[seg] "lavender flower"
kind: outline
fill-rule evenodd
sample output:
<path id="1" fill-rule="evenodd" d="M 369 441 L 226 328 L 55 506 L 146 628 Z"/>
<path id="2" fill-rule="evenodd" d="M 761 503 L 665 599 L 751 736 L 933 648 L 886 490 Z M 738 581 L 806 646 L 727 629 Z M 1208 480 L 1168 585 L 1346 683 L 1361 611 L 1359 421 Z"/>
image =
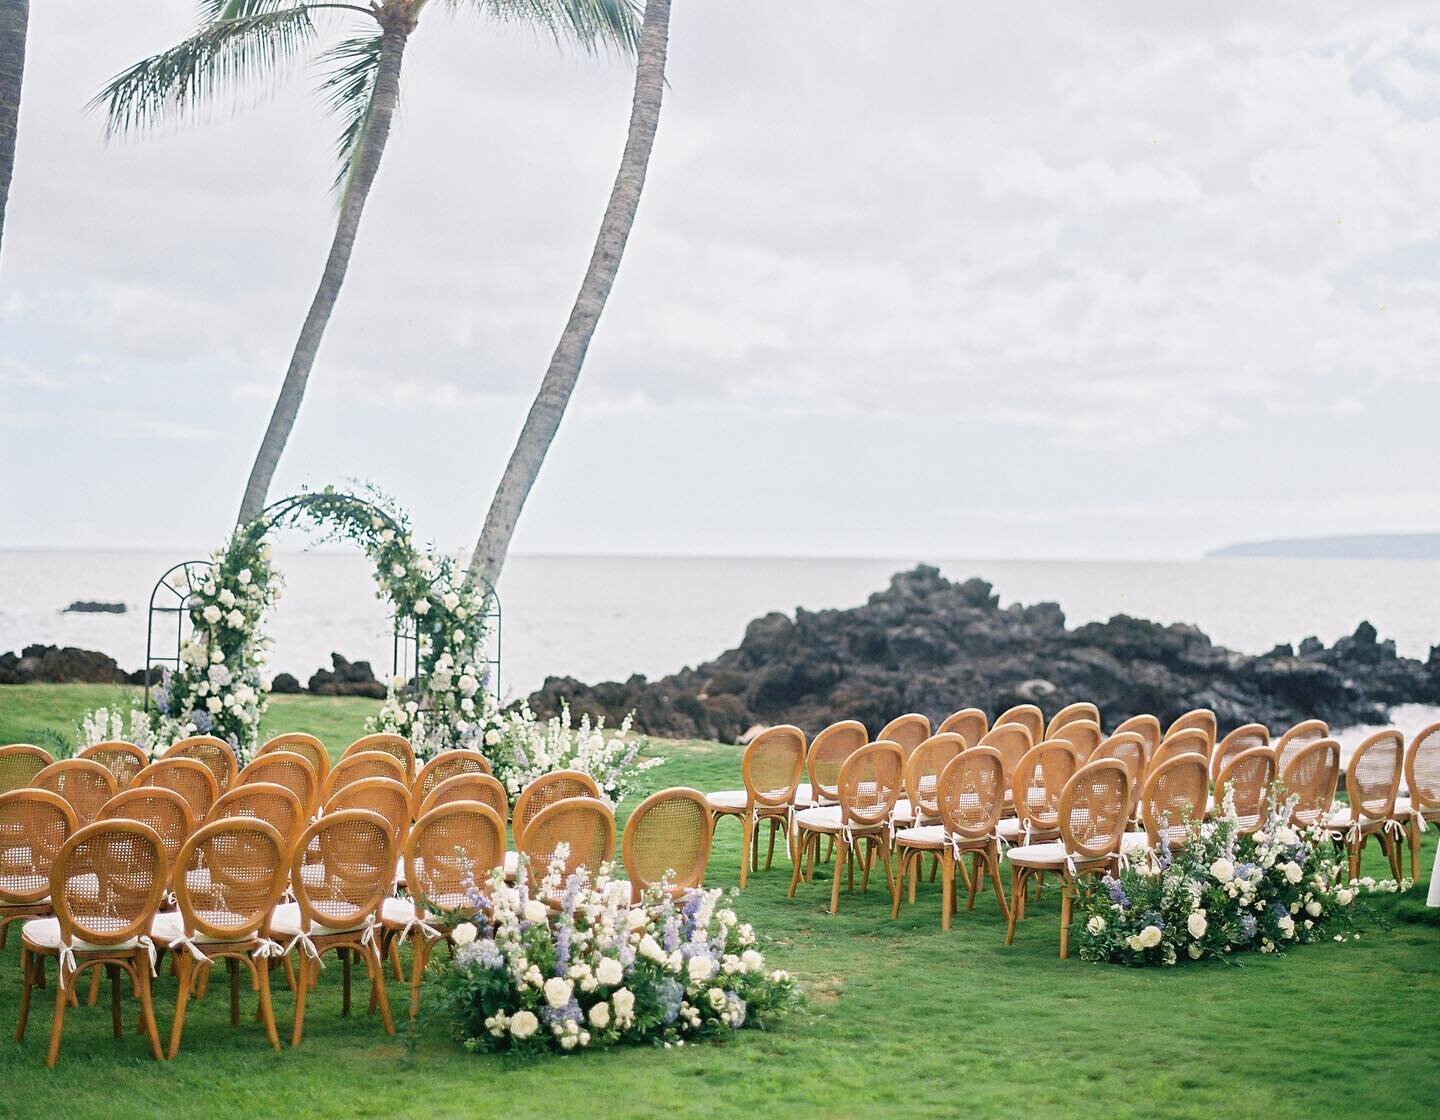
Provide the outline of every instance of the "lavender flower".
<path id="1" fill-rule="evenodd" d="M 195 726 L 198 734 L 208 734 L 213 728 L 213 718 L 210 712 L 202 708 L 196 708 L 190 714 L 189 719 Z"/>
<path id="2" fill-rule="evenodd" d="M 1239 919 L 1240 925 L 1244 940 L 1250 940 L 1254 938 L 1256 934 L 1258 926 L 1256 919 L 1252 913 L 1241 913 Z"/>
<path id="3" fill-rule="evenodd" d="M 1119 880 L 1107 875 L 1102 880 L 1113 903 L 1123 910 L 1129 907 L 1130 901 Z"/>

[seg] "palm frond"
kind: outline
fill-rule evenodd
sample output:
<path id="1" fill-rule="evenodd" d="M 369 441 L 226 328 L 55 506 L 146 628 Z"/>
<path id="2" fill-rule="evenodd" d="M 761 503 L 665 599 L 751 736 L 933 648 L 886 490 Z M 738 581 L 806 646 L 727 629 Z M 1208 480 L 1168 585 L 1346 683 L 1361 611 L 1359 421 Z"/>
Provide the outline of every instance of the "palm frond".
<path id="1" fill-rule="evenodd" d="M 326 52 L 322 59 L 332 67 L 321 86 L 328 109 L 340 117 L 343 127 L 335 146 L 335 155 L 340 165 L 333 186 L 337 193 L 343 189 L 349 177 L 368 123 L 379 65 L 383 32 L 346 39 Z"/>
<path id="2" fill-rule="evenodd" d="M 625 55 L 633 55 L 637 49 L 644 8 L 640 0 L 448 0 L 453 8 L 472 8 L 500 22 L 530 25 L 546 32 L 558 41 L 567 40 L 587 50 L 602 48 L 614 49 Z"/>

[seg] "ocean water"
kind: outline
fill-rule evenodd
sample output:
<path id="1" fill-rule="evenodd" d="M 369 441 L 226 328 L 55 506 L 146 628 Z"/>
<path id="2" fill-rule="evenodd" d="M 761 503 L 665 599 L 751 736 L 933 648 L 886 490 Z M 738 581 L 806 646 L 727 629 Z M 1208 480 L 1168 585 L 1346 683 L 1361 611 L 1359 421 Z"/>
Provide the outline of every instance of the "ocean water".
<path id="1" fill-rule="evenodd" d="M 768 611 L 855 606 L 916 559 L 792 559 L 516 556 L 509 561 L 500 589 L 503 608 L 501 689 L 506 698 L 527 694 L 549 675 L 571 675 L 587 681 L 624 678 L 636 672 L 655 677 L 711 658 L 739 641 L 749 620 Z M 1367 619 L 1405 655 L 1423 658 L 1440 639 L 1440 562 L 1236 558 L 1173 562 L 927 559 L 953 580 L 979 576 L 993 583 L 1002 603 L 1056 600 L 1072 625 L 1126 613 L 1159 621 L 1195 623 L 1220 644 L 1255 653 L 1314 634 L 1329 644 Z M 0 550 L 0 651 L 39 642 L 104 650 L 131 671 L 145 658 L 146 604 L 156 579 L 189 553 Z M 276 560 L 287 584 L 270 621 L 272 672 L 289 671 L 303 680 L 337 650 L 352 660 L 368 659 L 383 677 L 393 656 L 389 624 L 363 556 L 344 550 L 280 551 Z M 126 602 L 125 615 L 62 614 L 62 608 L 76 598 Z M 1426 714 L 1407 712 L 1404 725 Z"/>

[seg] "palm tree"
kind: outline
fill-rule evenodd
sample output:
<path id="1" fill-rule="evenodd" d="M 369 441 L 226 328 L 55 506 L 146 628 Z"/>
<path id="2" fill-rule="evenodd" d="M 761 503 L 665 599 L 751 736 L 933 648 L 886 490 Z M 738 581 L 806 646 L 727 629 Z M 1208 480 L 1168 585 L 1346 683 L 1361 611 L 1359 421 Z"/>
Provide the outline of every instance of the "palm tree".
<path id="1" fill-rule="evenodd" d="M 0 0 L 0 239 L 3 235 L 7 199 L 12 179 L 25 53 L 29 0 Z"/>
<path id="2" fill-rule="evenodd" d="M 473 583 L 497 583 L 522 507 L 536 479 L 577 382 L 591 340 L 617 274 L 642 193 L 660 114 L 668 43 L 670 0 L 647 0 L 637 53 L 637 73 L 628 133 L 619 168 L 591 258 L 574 305 L 492 500 L 466 576 Z"/>
<path id="3" fill-rule="evenodd" d="M 335 233 L 318 288 L 303 323 L 279 395 L 249 477 L 237 519 L 241 525 L 258 515 L 294 423 L 319 346 L 345 277 L 363 209 L 379 167 L 399 97 L 402 62 L 408 40 L 429 0 L 372 0 L 367 4 L 296 0 L 201 0 L 201 23 L 195 33 L 175 47 L 137 63 L 111 81 L 95 100 L 107 113 L 107 133 L 114 134 L 174 116 L 184 116 L 228 87 L 254 85 L 313 47 L 320 33 L 315 20 L 328 17 L 363 26 L 320 54 L 329 71 L 322 87 L 329 109 L 342 119 L 337 147 L 339 212 Z M 452 9 L 469 9 L 495 20 L 530 24 L 590 50 L 601 44 L 633 53 L 639 32 L 637 0 L 439 0 Z"/>

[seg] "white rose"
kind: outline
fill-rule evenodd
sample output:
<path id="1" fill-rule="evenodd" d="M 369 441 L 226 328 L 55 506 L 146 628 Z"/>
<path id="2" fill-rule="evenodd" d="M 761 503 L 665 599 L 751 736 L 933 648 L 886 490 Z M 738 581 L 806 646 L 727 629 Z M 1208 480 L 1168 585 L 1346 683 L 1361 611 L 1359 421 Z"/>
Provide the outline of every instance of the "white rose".
<path id="1" fill-rule="evenodd" d="M 1292 846 L 1299 842 L 1299 838 L 1295 830 L 1287 826 L 1282 826 L 1276 830 L 1276 841 L 1280 844 L 1286 846 Z"/>
<path id="2" fill-rule="evenodd" d="M 462 645 L 465 641 L 465 634 L 462 629 L 456 628 L 452 634 L 452 638 L 456 645 Z"/>
<path id="3" fill-rule="evenodd" d="M 427 599 L 417 599 L 413 605 L 412 609 L 414 614 L 418 616 L 422 616 L 428 613 L 430 605 Z"/>
<path id="4" fill-rule="evenodd" d="M 487 746 L 493 746 L 498 745 L 501 740 L 501 734 L 497 729 L 491 728 L 485 734 L 484 741 Z"/>
<path id="5" fill-rule="evenodd" d="M 454 611 L 460 602 L 460 596 L 452 590 L 446 592 L 442 599 L 443 605 L 447 611 Z"/>
<path id="6" fill-rule="evenodd" d="M 476 939 L 478 932 L 476 926 L 468 922 L 457 925 L 451 933 L 451 940 L 457 946 L 462 946 L 471 943 Z"/>
<path id="7" fill-rule="evenodd" d="M 1290 938 L 1294 936 L 1295 928 L 1294 920 L 1288 915 L 1283 915 L 1277 922 L 1277 926 L 1286 938 Z"/>
<path id="8" fill-rule="evenodd" d="M 1312 900 L 1306 903 L 1305 908 L 1306 912 L 1313 918 L 1317 918 L 1321 916 L 1323 909 L 1320 903 L 1316 900 Z"/>
<path id="9" fill-rule="evenodd" d="M 1094 915 L 1089 920 L 1086 927 L 1089 933 L 1093 935 L 1097 935 L 1103 932 L 1106 927 L 1106 921 L 1101 915 Z"/>
<path id="10" fill-rule="evenodd" d="M 1211 864 L 1209 870 L 1212 876 L 1218 881 L 1223 883 L 1232 880 L 1234 876 L 1234 866 L 1228 859 L 1220 858 Z"/>
<path id="11" fill-rule="evenodd" d="M 609 1004 L 605 1002 L 600 1002 L 591 1007 L 588 1014 L 588 1019 L 592 1027 L 602 1031 L 608 1026 L 611 1018 Z"/>
<path id="12" fill-rule="evenodd" d="M 545 981 L 543 988 L 544 996 L 548 1005 L 553 1008 L 561 1008 L 568 1004 L 573 993 L 573 981 L 560 977 L 552 977 Z"/>
<path id="13" fill-rule="evenodd" d="M 216 664 L 223 663 L 224 659 L 224 653 L 218 648 L 210 652 L 209 659 L 211 663 Z"/>
<path id="14" fill-rule="evenodd" d="M 543 902 L 533 898 L 526 902 L 524 909 L 524 916 L 527 921 L 537 924 L 548 922 L 548 909 Z"/>
<path id="15" fill-rule="evenodd" d="M 710 1005 L 711 1009 L 717 1012 L 724 1010 L 727 1004 L 726 993 L 719 987 L 708 989 L 707 995 L 707 999 Z"/>
<path id="16" fill-rule="evenodd" d="M 666 960 L 666 954 L 652 935 L 646 934 L 641 940 L 637 948 L 639 955 L 656 963 L 664 964 Z"/>
<path id="17" fill-rule="evenodd" d="M 461 675 L 458 682 L 458 688 L 462 696 L 467 697 L 473 697 L 478 690 L 479 684 L 476 678 L 467 673 Z"/>
<path id="18" fill-rule="evenodd" d="M 732 909 L 725 908 L 716 912 L 715 917 L 719 924 L 726 927 L 734 926 L 738 920 L 736 913 Z"/>
<path id="19" fill-rule="evenodd" d="M 524 1040 L 532 1036 L 538 1028 L 539 1024 L 537 1017 L 531 1012 L 527 1010 L 521 1010 L 515 1014 L 510 1023 L 510 1032 L 517 1039 Z"/>
<path id="20" fill-rule="evenodd" d="M 626 929 L 632 931 L 640 929 L 647 925 L 648 921 L 648 915 L 643 909 L 635 908 L 628 911 L 626 917 Z"/>
<path id="21" fill-rule="evenodd" d="M 218 714 L 223 708 L 223 704 L 219 697 L 215 696 L 211 696 L 206 702 L 206 708 L 213 714 Z"/>
<path id="22" fill-rule="evenodd" d="M 221 605 L 228 608 L 233 607 L 236 601 L 234 594 L 227 588 L 220 590 L 218 598 Z"/>
<path id="23" fill-rule="evenodd" d="M 1159 945 L 1162 939 L 1162 934 L 1160 929 L 1153 925 L 1148 925 L 1142 929 L 1138 938 L 1143 948 L 1152 948 Z"/>
<path id="24" fill-rule="evenodd" d="M 1347 888 L 1340 888 L 1336 893 L 1336 899 L 1340 906 L 1349 906 L 1355 897 L 1355 892 Z"/>
<path id="25" fill-rule="evenodd" d="M 237 609 L 232 609 L 225 617 L 226 624 L 233 629 L 239 629 L 243 628 L 245 621 L 243 613 Z"/>
<path id="26" fill-rule="evenodd" d="M 245 586 L 250 585 L 252 578 L 252 573 L 250 569 L 246 568 L 241 570 L 237 575 L 237 580 L 241 586 Z"/>
<path id="27" fill-rule="evenodd" d="M 1143 947 L 1140 938 L 1136 935 L 1131 935 L 1126 938 L 1126 945 L 1134 952 L 1140 951 Z"/>
<path id="28" fill-rule="evenodd" d="M 612 996 L 612 1000 L 617 1016 L 628 1018 L 633 1014 L 635 995 L 627 989 L 622 988 L 615 991 Z"/>
<path id="29" fill-rule="evenodd" d="M 1187 948 L 1187 952 L 1191 959 L 1199 959 L 1204 952 L 1203 947 L 1192 942 Z"/>
<path id="30" fill-rule="evenodd" d="M 714 962 L 709 956 L 697 955 L 689 959 L 687 969 L 689 979 L 695 983 L 700 983 L 710 978 L 714 971 Z"/>
<path id="31" fill-rule="evenodd" d="M 1208 922 L 1204 912 L 1198 910 L 1191 913 L 1187 919 L 1187 928 L 1191 936 L 1198 939 L 1204 936 L 1208 928 Z"/>
<path id="32" fill-rule="evenodd" d="M 1286 881 L 1291 884 L 1297 884 L 1303 879 L 1303 870 L 1295 861 L 1290 861 L 1285 864 L 1282 867 Z"/>
<path id="33" fill-rule="evenodd" d="M 741 964 L 748 971 L 754 972 L 763 969 L 764 963 L 763 956 L 757 951 L 753 949 L 747 949 L 741 956 Z"/>
<path id="34" fill-rule="evenodd" d="M 600 983 L 608 987 L 617 987 L 623 980 L 623 969 L 619 961 L 612 958 L 607 957 L 601 959 L 596 968 L 595 973 L 596 977 Z"/>
<path id="35" fill-rule="evenodd" d="M 220 620 L 222 613 L 219 607 L 213 603 L 205 607 L 202 613 L 202 616 L 206 622 L 213 625 Z"/>
<path id="36" fill-rule="evenodd" d="M 397 562 L 392 564 L 391 571 L 392 576 L 397 579 L 403 578 L 406 573 L 405 567 L 401 564 Z"/>
<path id="37" fill-rule="evenodd" d="M 379 533 L 378 538 L 379 542 L 383 544 L 388 544 L 393 540 L 395 535 L 392 529 L 386 528 Z"/>

